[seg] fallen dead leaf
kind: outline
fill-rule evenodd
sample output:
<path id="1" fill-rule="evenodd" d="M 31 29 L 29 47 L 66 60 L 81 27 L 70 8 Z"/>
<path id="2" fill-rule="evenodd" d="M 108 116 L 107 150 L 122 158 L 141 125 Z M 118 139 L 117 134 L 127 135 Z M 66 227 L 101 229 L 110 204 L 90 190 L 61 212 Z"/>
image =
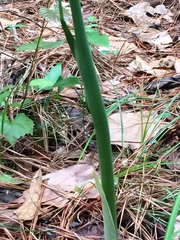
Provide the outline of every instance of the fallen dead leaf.
<path id="1" fill-rule="evenodd" d="M 164 4 L 157 5 L 155 8 L 151 6 L 149 2 L 142 1 L 133 6 L 127 10 L 124 11 L 124 14 L 127 16 L 131 17 L 136 24 L 142 25 L 152 23 L 150 24 L 154 23 L 157 24 L 157 19 L 160 23 L 161 18 L 163 18 L 167 21 L 169 22 L 173 22 L 172 16 L 172 12 L 168 9 L 166 8 Z M 157 18 L 149 17 L 147 13 L 148 13 L 152 16 L 155 16 L 153 15 L 157 14 L 161 16 Z"/>
<path id="2" fill-rule="evenodd" d="M 138 37 L 138 38 L 140 41 L 149 43 L 150 45 L 154 45 L 158 47 L 160 50 L 161 48 L 161 50 L 166 48 L 170 46 L 173 42 L 172 38 L 171 37 L 167 31 L 160 32 L 159 30 L 157 33 L 157 30 L 150 30 L 146 33 L 141 33 Z"/>
<path id="3" fill-rule="evenodd" d="M 48 174 L 44 176 L 43 175 L 43 179 L 48 179 L 47 186 L 45 190 L 43 195 L 42 202 L 47 205 L 53 205 L 59 208 L 62 208 L 70 199 L 71 198 L 77 197 L 80 195 L 85 193 L 86 194 L 82 197 L 89 198 L 96 198 L 99 194 L 97 190 L 94 186 L 93 169 L 92 165 L 86 164 L 77 164 L 67 168 Z"/>
<path id="4" fill-rule="evenodd" d="M 130 146 L 133 149 L 139 148 L 142 143 L 142 137 L 146 128 L 146 132 L 147 131 L 145 136 L 144 141 L 149 140 L 157 134 L 165 125 L 166 124 L 161 121 L 160 121 L 151 115 L 154 113 L 148 111 L 144 111 L 142 112 L 122 112 L 122 124 L 121 122 L 121 118 L 120 113 L 115 113 L 109 116 L 108 119 L 110 132 L 111 142 L 113 144 L 121 145 L 122 147 L 122 141 L 124 141 L 124 146 L 126 147 Z M 122 132 L 123 130 L 123 134 L 122 136 Z"/>
<path id="5" fill-rule="evenodd" d="M 127 68 L 129 70 L 133 72 L 143 71 L 154 76 L 161 77 L 168 74 L 169 71 L 171 71 L 171 69 L 175 68 L 177 73 L 180 71 L 179 63 L 180 61 L 178 58 L 171 56 L 167 56 L 166 58 L 162 58 L 158 60 L 153 60 L 149 62 L 148 62 L 144 60 L 139 56 L 136 56 L 136 59 L 131 62 Z"/>
<path id="6" fill-rule="evenodd" d="M 24 202 L 15 212 L 17 216 L 20 221 L 31 220 L 33 219 L 36 212 L 37 208 L 40 208 L 38 202 L 40 195 L 42 180 L 42 173 L 40 168 L 36 173 L 32 179 L 30 186 L 30 188 L 24 192 L 24 196 L 25 200 Z"/>

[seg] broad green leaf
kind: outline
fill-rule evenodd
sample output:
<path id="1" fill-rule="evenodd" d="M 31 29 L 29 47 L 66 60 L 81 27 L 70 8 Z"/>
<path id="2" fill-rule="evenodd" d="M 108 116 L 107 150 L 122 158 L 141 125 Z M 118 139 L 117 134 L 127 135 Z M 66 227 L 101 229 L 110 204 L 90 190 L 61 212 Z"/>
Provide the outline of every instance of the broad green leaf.
<path id="1" fill-rule="evenodd" d="M 61 75 L 62 71 L 62 67 L 61 63 L 58 63 L 56 66 L 52 67 L 50 71 L 47 73 L 43 79 L 35 79 L 30 82 L 30 86 L 35 88 L 37 90 L 51 90 L 54 86 L 54 85 L 57 81 Z"/>
<path id="2" fill-rule="evenodd" d="M 77 84 L 81 84 L 81 82 L 79 78 L 75 77 L 71 77 L 67 78 L 58 78 L 60 79 L 56 82 L 55 87 L 59 87 L 58 88 L 59 93 L 61 91 L 66 87 L 73 86 Z"/>
<path id="3" fill-rule="evenodd" d="M 3 91 L 4 92 L 7 90 L 14 88 L 14 85 L 8 84 L 10 85 L 7 85 L 0 90 L 0 95 Z"/>
<path id="4" fill-rule="evenodd" d="M 61 77 L 62 71 L 62 65 L 63 64 L 59 63 L 58 64 L 51 68 L 51 70 L 45 75 L 44 79 L 51 80 L 53 84 L 55 84 L 59 77 L 60 75 Z"/>
<path id="5" fill-rule="evenodd" d="M 89 43 L 94 44 L 100 46 L 108 47 L 110 46 L 108 36 L 106 35 L 100 35 L 98 31 L 99 30 L 95 30 L 87 33 L 87 38 L 89 42 Z"/>
<path id="6" fill-rule="evenodd" d="M 55 48 L 59 48 L 62 44 L 64 44 L 65 41 L 63 39 L 62 41 L 50 42 L 42 41 L 41 45 L 39 46 L 43 49 L 47 49 L 46 50 Z"/>
<path id="7" fill-rule="evenodd" d="M 102 56 L 105 56 L 110 53 L 110 50 L 101 50 L 100 52 Z"/>
<path id="8" fill-rule="evenodd" d="M 10 95 L 11 91 L 6 91 L 8 92 L 4 92 L 0 94 L 0 107 L 1 105 L 9 95 Z"/>
<path id="9" fill-rule="evenodd" d="M 103 213 L 104 227 L 104 231 L 105 239 L 113 239 L 111 240 L 117 239 L 117 228 L 116 230 L 114 224 L 113 220 L 109 206 L 107 201 L 106 198 L 104 191 L 96 173 L 94 171 L 93 174 L 95 179 L 96 185 L 100 194 L 102 202 Z"/>
<path id="10" fill-rule="evenodd" d="M 47 79 L 42 78 L 44 79 L 35 79 L 30 82 L 30 86 L 33 87 L 34 87 L 35 90 L 50 90 L 52 89 L 54 84 L 53 83 L 50 79 L 49 80 Z"/>
<path id="11" fill-rule="evenodd" d="M 39 44 L 38 48 L 41 49 L 46 49 L 46 50 L 60 47 L 64 42 L 64 40 L 55 42 L 50 42 L 42 41 L 42 38 L 39 43 Z M 33 51 L 37 48 L 38 40 L 40 38 L 35 38 L 33 42 L 25 44 L 23 44 L 15 49 L 18 51 Z"/>
<path id="12" fill-rule="evenodd" d="M 95 23 L 92 24 L 87 24 L 89 25 L 85 26 L 85 29 L 86 33 L 92 32 L 98 29 L 94 29 L 99 26 L 97 25 L 99 24 L 93 24 Z"/>
<path id="13" fill-rule="evenodd" d="M 10 24 L 7 25 L 7 29 L 12 31 L 14 27 L 16 28 L 20 28 L 25 26 L 25 24 L 18 23 L 14 25 Z"/>
<path id="14" fill-rule="evenodd" d="M 0 182 L 11 184 L 21 184 L 22 182 L 23 181 L 14 178 L 9 175 L 5 174 L 0 174 Z"/>
<path id="15" fill-rule="evenodd" d="M 18 51 L 31 51 L 36 49 L 38 43 L 39 37 L 37 39 L 36 37 L 33 41 L 33 42 L 25 44 L 20 45 L 22 46 L 16 47 L 17 52 Z M 39 47 L 39 49 L 41 44 L 42 40 L 43 39 L 40 39 Z"/>
<path id="16" fill-rule="evenodd" d="M 16 140 L 23 136 L 27 134 L 33 134 L 33 128 L 34 124 L 32 120 L 29 118 L 23 113 L 17 114 L 14 120 L 12 121 L 10 121 L 6 114 L 5 116 L 4 123 L 4 130 L 2 134 L 2 129 L 3 113 L 0 113 L 0 133 L 5 136 L 5 140 L 7 140 L 12 146 L 15 144 Z"/>

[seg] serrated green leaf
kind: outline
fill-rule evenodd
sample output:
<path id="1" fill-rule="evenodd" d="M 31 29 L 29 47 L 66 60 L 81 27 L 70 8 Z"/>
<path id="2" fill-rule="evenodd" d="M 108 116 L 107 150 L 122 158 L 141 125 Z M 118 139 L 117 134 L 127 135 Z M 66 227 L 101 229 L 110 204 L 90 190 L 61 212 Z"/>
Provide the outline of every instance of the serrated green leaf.
<path id="1" fill-rule="evenodd" d="M 14 178 L 9 175 L 5 174 L 0 174 L 0 182 L 11 184 L 15 184 L 15 185 L 23 183 L 21 182 L 23 181 Z"/>
<path id="2" fill-rule="evenodd" d="M 108 47 L 110 46 L 108 36 L 104 34 L 105 35 L 100 35 L 98 31 L 99 30 L 93 30 L 95 31 L 91 31 L 87 33 L 87 38 L 89 42 L 89 43 L 94 44 L 99 46 Z"/>
<path id="3" fill-rule="evenodd" d="M 32 120 L 25 115 L 24 113 L 20 113 L 19 115 L 18 113 L 13 121 L 10 121 L 6 114 L 5 116 L 4 123 L 4 128 L 3 135 L 5 136 L 5 140 L 7 140 L 12 146 L 15 144 L 16 140 L 23 136 L 27 134 L 33 134 L 33 128 L 34 124 Z M 2 131 L 1 133 L 2 127 L 3 113 L 0 113 L 0 131 L 2 136 Z"/>

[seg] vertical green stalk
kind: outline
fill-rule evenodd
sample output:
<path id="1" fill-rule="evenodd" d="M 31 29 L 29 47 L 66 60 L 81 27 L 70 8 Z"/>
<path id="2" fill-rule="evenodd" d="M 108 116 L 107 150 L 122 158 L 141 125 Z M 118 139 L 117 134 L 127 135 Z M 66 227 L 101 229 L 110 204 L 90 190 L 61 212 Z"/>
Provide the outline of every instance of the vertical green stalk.
<path id="1" fill-rule="evenodd" d="M 164 240 L 170 240 L 174 239 L 174 238 L 176 235 L 176 233 L 173 234 L 173 231 L 176 220 L 177 215 L 178 216 L 180 205 L 180 192 L 179 192 L 176 199 L 172 212 L 170 216 L 169 222 L 167 228 Z"/>
<path id="2" fill-rule="evenodd" d="M 96 136 L 97 140 L 100 164 L 101 177 L 102 187 L 104 191 L 105 195 L 112 217 L 114 224 L 116 230 L 117 228 L 116 206 L 115 193 L 114 182 L 113 165 L 112 154 L 108 124 L 107 118 L 104 105 L 101 94 L 97 76 L 92 56 L 86 36 L 81 10 L 80 4 L 79 0 L 70 0 L 70 4 L 72 13 L 73 20 L 75 33 L 75 49 L 75 57 L 79 67 L 85 90 L 86 98 L 90 112 L 92 116 L 96 132 Z M 105 226 L 105 231 L 112 231 Z M 104 218 L 104 225 L 106 222 Z"/>

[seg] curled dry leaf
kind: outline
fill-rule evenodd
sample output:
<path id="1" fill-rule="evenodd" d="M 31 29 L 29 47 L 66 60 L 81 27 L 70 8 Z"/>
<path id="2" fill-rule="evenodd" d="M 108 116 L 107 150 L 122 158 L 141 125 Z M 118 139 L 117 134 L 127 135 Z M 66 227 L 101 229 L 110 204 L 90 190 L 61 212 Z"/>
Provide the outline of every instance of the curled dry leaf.
<path id="1" fill-rule="evenodd" d="M 24 202 L 15 212 L 17 216 L 20 221 L 31 220 L 33 219 L 36 212 L 37 208 L 40 208 L 39 203 L 38 205 L 41 190 L 42 178 L 42 173 L 40 168 L 36 173 L 32 179 L 30 186 L 30 188 L 23 193 L 25 201 Z"/>

